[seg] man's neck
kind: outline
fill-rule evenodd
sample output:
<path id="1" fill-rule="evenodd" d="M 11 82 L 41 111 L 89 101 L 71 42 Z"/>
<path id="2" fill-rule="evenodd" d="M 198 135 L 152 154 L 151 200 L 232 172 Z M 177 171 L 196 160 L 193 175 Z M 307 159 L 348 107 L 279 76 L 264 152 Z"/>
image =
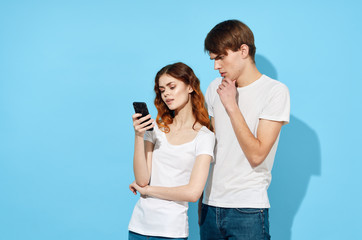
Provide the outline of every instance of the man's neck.
<path id="1" fill-rule="evenodd" d="M 259 79 L 262 75 L 258 70 L 255 64 L 256 63 L 249 63 L 245 68 L 243 72 L 239 77 L 237 80 L 237 86 L 240 87 L 244 87 L 249 85 Z"/>

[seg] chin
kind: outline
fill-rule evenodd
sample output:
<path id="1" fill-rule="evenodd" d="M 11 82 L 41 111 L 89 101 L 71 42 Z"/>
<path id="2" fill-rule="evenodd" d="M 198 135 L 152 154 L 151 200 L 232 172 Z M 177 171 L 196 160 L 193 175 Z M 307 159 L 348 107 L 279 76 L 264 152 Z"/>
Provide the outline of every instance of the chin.
<path id="1" fill-rule="evenodd" d="M 172 111 L 174 110 L 174 107 L 166 104 L 167 108 Z"/>

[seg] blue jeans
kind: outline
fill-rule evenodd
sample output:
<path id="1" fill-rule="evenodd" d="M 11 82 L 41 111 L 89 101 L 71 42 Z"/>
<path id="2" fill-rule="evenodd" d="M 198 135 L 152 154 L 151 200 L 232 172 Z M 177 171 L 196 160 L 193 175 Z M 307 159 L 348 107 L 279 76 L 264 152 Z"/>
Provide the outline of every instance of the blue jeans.
<path id="1" fill-rule="evenodd" d="M 262 208 L 254 209 L 256 208 L 223 208 L 210 206 L 203 204 L 202 205 L 200 224 L 200 234 L 201 240 L 270 240 L 269 229 L 269 222 L 268 209 Z"/>
<path id="2" fill-rule="evenodd" d="M 151 236 L 147 236 L 135 233 L 131 231 L 129 231 L 129 240 L 187 240 L 187 238 L 171 238 L 163 237 Z"/>

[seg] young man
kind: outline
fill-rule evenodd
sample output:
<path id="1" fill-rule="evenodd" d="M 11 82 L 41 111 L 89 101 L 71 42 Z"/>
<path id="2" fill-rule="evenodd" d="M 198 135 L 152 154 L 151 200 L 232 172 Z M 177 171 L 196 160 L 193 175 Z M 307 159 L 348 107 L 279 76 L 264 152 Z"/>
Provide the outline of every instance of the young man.
<path id="1" fill-rule="evenodd" d="M 205 48 L 214 62 L 214 68 L 220 72 L 221 77 L 214 80 L 208 88 L 205 97 L 212 124 L 215 130 L 216 139 L 215 154 L 215 161 L 212 165 L 201 209 L 200 226 L 201 240 L 222 239 L 240 239 L 244 240 L 265 239 L 270 239 L 269 228 L 268 210 L 270 206 L 267 193 L 271 178 L 271 172 L 278 143 L 281 127 L 289 122 L 290 102 L 288 88 L 283 84 L 260 73 L 255 64 L 255 52 L 254 37 L 252 31 L 243 23 L 237 20 L 229 20 L 217 24 L 208 34 L 205 40 Z"/>

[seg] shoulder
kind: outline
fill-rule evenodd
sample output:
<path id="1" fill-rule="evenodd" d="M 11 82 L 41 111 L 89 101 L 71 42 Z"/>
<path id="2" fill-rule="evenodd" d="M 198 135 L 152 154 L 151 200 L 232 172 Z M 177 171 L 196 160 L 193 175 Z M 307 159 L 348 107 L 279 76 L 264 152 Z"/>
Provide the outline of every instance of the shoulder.
<path id="1" fill-rule="evenodd" d="M 274 118 L 270 120 L 273 120 L 277 116 L 279 120 L 279 115 L 288 116 L 289 116 L 290 108 L 290 94 L 288 89 L 287 86 L 279 81 L 275 80 L 269 78 L 267 82 L 268 82 L 268 85 L 264 88 L 263 93 L 265 97 L 264 107 L 264 111 L 263 116 L 265 116 L 265 118 Z M 288 121 L 290 120 L 282 120 L 284 121 Z M 287 119 L 287 117 L 282 118 Z"/>
<path id="2" fill-rule="evenodd" d="M 217 89 L 220 84 L 221 84 L 222 80 L 222 78 L 217 78 L 211 82 L 208 87 L 206 91 L 205 98 L 206 103 L 208 106 L 208 107 L 212 106 L 215 99 L 217 95 Z M 210 109 L 208 109 L 209 111 L 210 113 Z"/>
<path id="3" fill-rule="evenodd" d="M 268 86 L 268 88 L 272 90 L 273 88 L 273 90 L 277 89 L 284 90 L 288 90 L 288 87 L 283 83 L 277 80 L 271 78 L 265 75 L 263 75 L 263 81 L 264 85 Z"/>
<path id="4" fill-rule="evenodd" d="M 223 78 L 219 77 L 215 79 L 209 84 L 208 89 L 208 90 L 211 89 L 217 89 L 220 84 L 221 84 L 222 80 L 222 79 Z"/>
<path id="5" fill-rule="evenodd" d="M 261 83 L 258 90 L 260 95 L 261 94 L 262 94 L 270 97 L 280 95 L 289 95 L 289 91 L 287 86 L 283 83 L 277 80 L 275 80 L 265 75 L 263 75 Z"/>
<path id="6" fill-rule="evenodd" d="M 198 131 L 198 135 L 214 135 L 214 134 L 209 128 L 204 125 L 203 125 L 198 122 L 197 122 L 194 127 L 195 127 L 195 130 Z"/>
<path id="7" fill-rule="evenodd" d="M 196 147 L 196 149 L 203 150 L 208 149 L 208 151 L 212 151 L 213 147 L 214 149 L 215 141 L 215 137 L 214 133 L 207 128 L 208 127 L 203 126 L 199 131 L 195 141 Z"/>
<path id="8" fill-rule="evenodd" d="M 213 132 L 210 130 L 205 126 L 203 126 L 199 131 L 198 135 L 202 138 L 206 137 L 207 138 L 213 138 L 215 137 L 214 132 Z"/>

